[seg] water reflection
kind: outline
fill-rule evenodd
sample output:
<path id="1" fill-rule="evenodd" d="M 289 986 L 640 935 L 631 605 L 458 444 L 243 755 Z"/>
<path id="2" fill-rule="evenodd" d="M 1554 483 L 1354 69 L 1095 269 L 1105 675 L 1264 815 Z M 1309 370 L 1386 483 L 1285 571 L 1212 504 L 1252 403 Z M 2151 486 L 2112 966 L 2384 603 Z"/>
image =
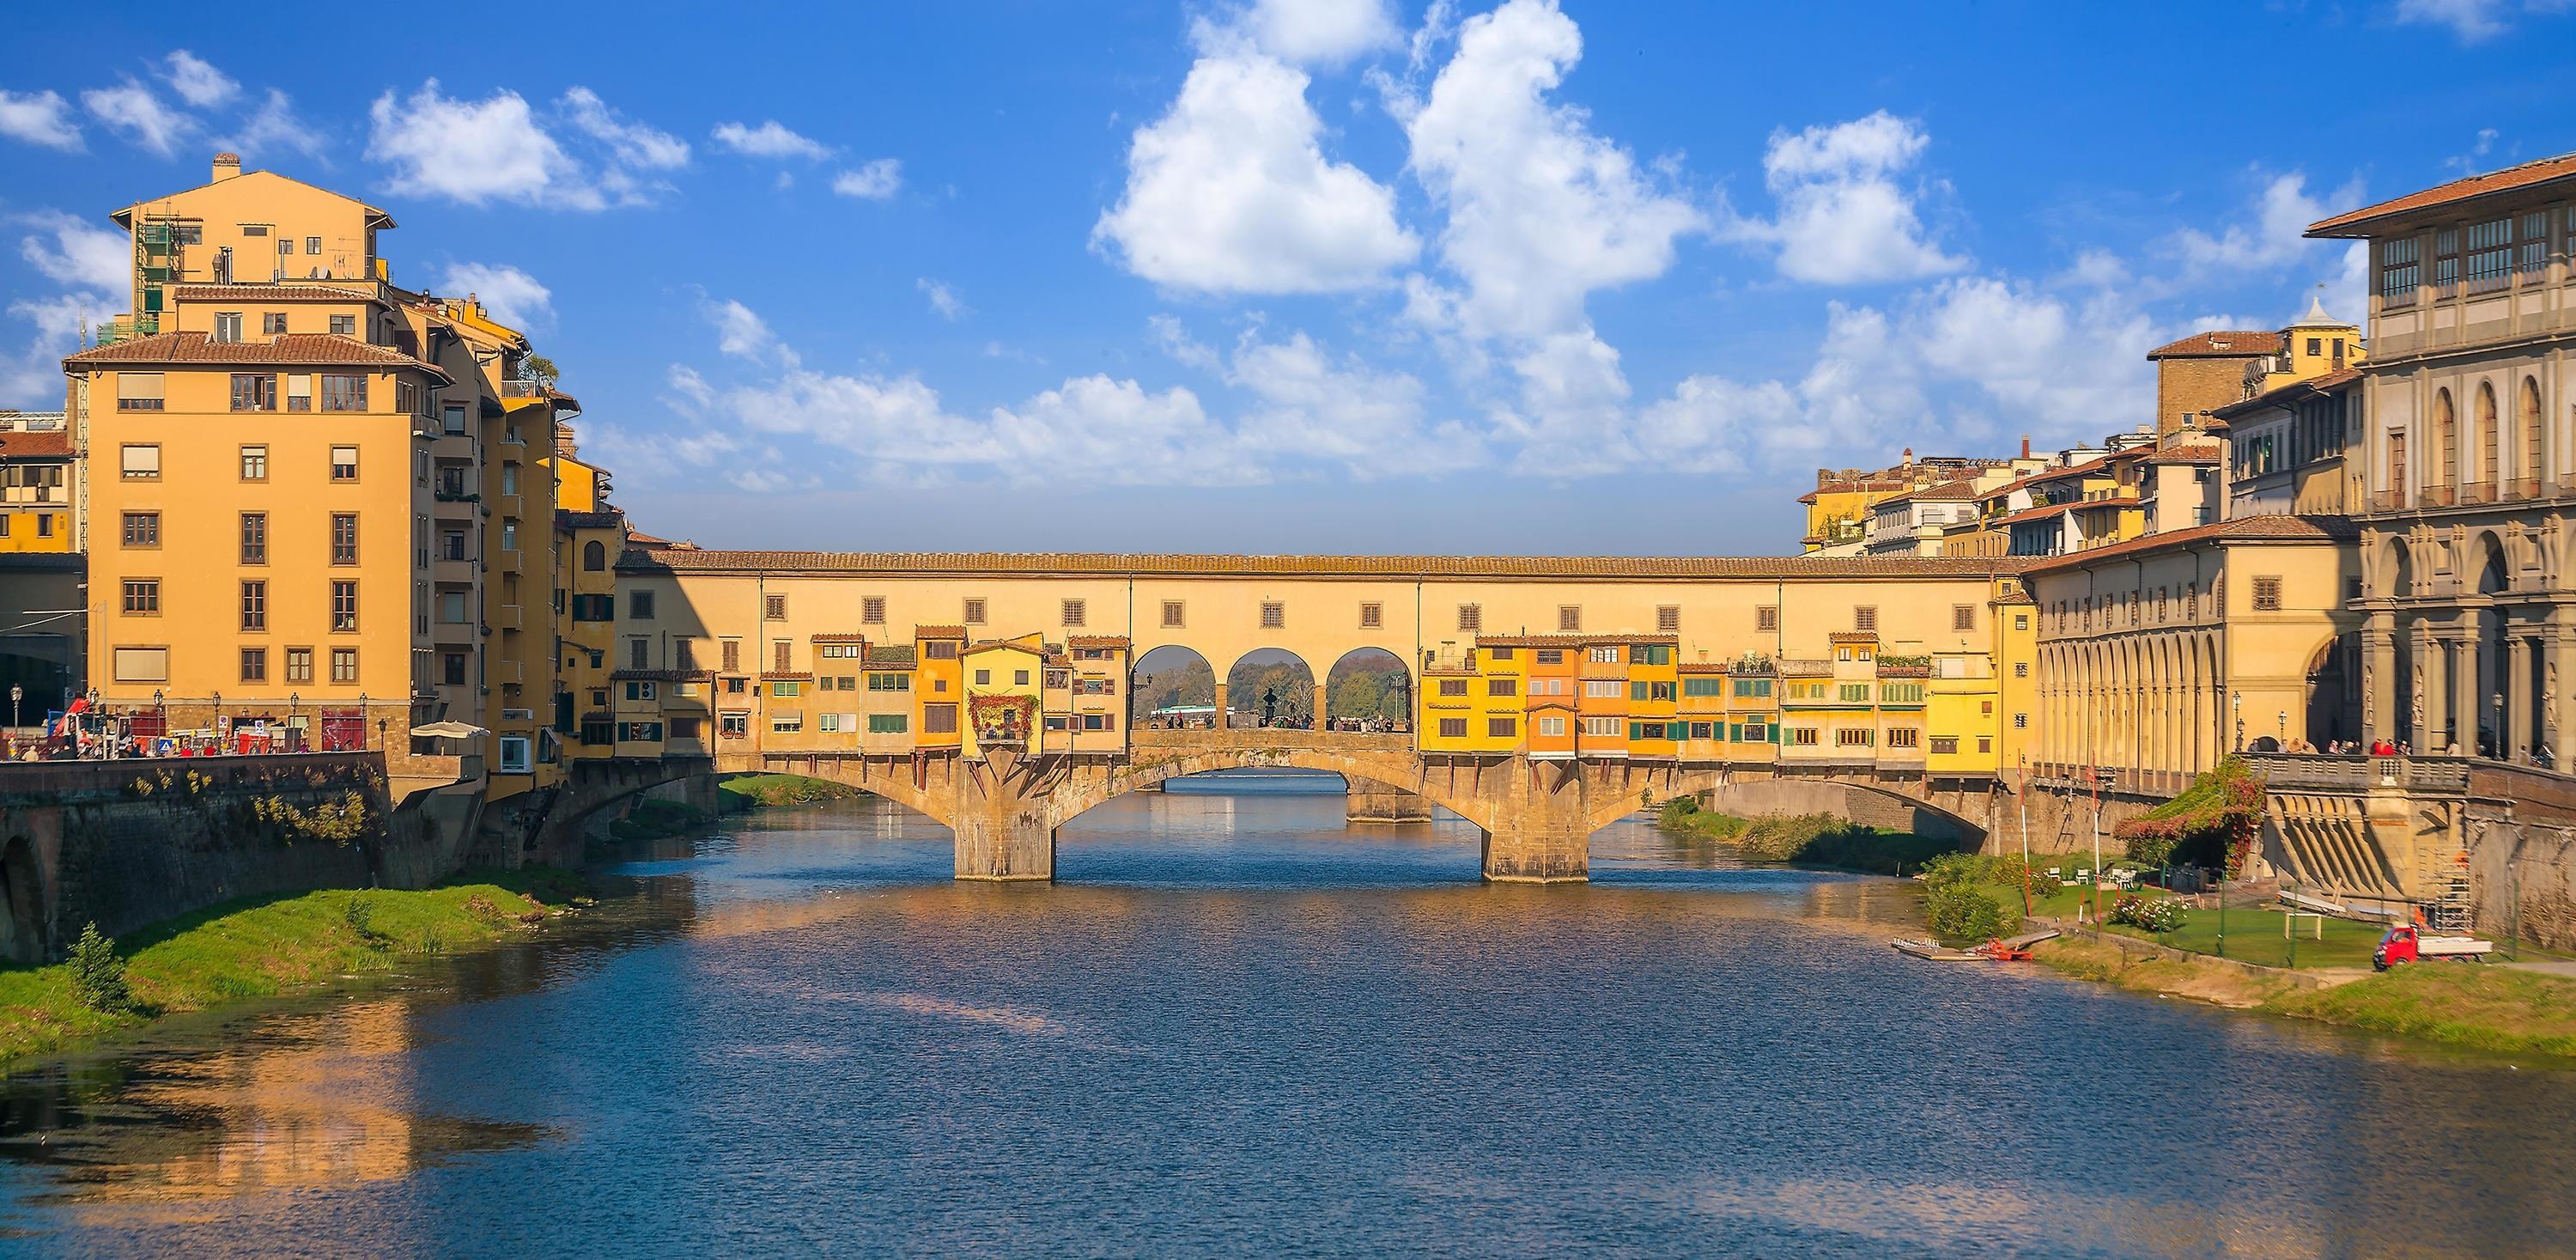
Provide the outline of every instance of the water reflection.
<path id="1" fill-rule="evenodd" d="M 1339 797 L 1240 783 L 1117 800 L 1063 830 L 1055 887 L 953 884 L 945 834 L 881 802 L 765 814 L 721 841 L 656 844 L 620 867 L 635 889 L 573 932 L 431 970 L 368 998 L 239 1019 L 8 1085 L 0 1195 L 31 1250 L 131 1252 L 297 1248 L 323 1253 L 660 1252 L 718 1236 L 736 1250 L 1231 1253 L 2213 1255 L 2500 1254 L 2566 1251 L 2576 1078 L 2134 997 L 2018 969 L 1924 967 L 1885 948 L 1891 926 L 1912 923 L 1912 890 L 1900 882 L 1743 866 L 1627 823 L 1602 837 L 1592 886 L 1483 885 L 1476 832 L 1462 823 L 1345 826 Z"/>

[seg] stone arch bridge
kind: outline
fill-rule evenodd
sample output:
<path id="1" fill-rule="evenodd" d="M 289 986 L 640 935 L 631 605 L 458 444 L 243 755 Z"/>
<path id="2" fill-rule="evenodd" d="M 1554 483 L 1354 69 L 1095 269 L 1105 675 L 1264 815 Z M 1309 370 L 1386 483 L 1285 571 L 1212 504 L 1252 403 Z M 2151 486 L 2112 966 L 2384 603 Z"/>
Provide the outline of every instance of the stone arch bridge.
<path id="1" fill-rule="evenodd" d="M 770 752 L 719 758 L 719 770 L 795 773 L 840 783 L 886 797 L 949 827 L 955 835 L 955 871 L 960 879 L 1051 880 L 1057 829 L 1082 813 L 1117 796 L 1181 776 L 1244 767 L 1283 767 L 1322 771 L 1399 788 L 1453 811 L 1484 832 L 1482 870 L 1489 880 L 1539 882 L 1587 879 L 1591 834 L 1653 800 L 1712 793 L 1722 806 L 1739 793 L 1761 804 L 1800 799 L 1764 790 L 1799 782 L 1882 799 L 1971 841 L 1982 838 L 2000 806 L 1985 792 L 1934 792 L 1917 776 L 1775 779 L 1770 768 L 1417 755 L 1408 736 L 1270 729 L 1133 731 L 1128 758 L 1022 757 L 997 752 L 988 760 L 824 752 Z M 1827 798 L 1809 796 L 1801 808 L 1851 815 Z"/>

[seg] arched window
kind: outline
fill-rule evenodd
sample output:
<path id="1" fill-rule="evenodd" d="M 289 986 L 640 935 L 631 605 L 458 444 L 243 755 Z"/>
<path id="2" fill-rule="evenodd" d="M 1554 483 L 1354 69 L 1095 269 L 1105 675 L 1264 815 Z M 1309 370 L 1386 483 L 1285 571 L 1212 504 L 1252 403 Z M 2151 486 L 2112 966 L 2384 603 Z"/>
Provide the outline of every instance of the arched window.
<path id="1" fill-rule="evenodd" d="M 606 569 L 606 548 L 600 540 L 591 540 L 584 545 L 583 554 L 583 567 L 585 571 L 597 572 Z"/>
<path id="2" fill-rule="evenodd" d="M 2501 445 L 2497 401 L 2491 385 L 2481 382 L 2476 399 L 2476 437 L 2478 448 L 2475 476 L 2485 487 L 2490 496 L 2494 494 L 2500 473 L 2499 466 Z"/>
<path id="3" fill-rule="evenodd" d="M 2458 484 L 2458 426 L 2453 402 L 2448 390 L 2437 391 L 2435 403 L 2435 438 L 2439 451 L 2436 464 L 2439 478 L 2438 485 L 2445 488 L 2454 487 Z"/>
<path id="4" fill-rule="evenodd" d="M 2517 423 L 2521 439 L 2521 463 L 2517 470 L 2525 494 L 2535 496 L 2549 492 L 2546 483 L 2553 479 L 2544 462 L 2542 412 L 2536 379 L 2526 375 L 2518 400 Z"/>

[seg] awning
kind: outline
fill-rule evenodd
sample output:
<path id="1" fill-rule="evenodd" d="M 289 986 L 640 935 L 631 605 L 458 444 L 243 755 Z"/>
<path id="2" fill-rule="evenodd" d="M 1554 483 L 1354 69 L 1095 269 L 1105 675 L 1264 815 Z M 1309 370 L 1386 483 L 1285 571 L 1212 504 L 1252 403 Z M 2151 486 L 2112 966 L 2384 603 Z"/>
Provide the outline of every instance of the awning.
<path id="1" fill-rule="evenodd" d="M 411 735 L 418 737 L 469 739 L 480 738 L 490 733 L 486 729 L 458 721 L 442 721 L 412 728 Z"/>

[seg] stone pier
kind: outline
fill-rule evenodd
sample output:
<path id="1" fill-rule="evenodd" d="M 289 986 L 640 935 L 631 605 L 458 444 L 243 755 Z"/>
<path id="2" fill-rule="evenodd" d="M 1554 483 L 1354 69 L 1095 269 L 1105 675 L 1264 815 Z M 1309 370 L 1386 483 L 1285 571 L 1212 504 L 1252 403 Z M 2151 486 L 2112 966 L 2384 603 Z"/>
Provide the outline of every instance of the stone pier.
<path id="1" fill-rule="evenodd" d="M 1376 823 L 1413 823 L 1430 821 L 1433 816 L 1433 804 L 1421 796 L 1390 785 L 1360 778 L 1352 778 L 1348 781 L 1346 817 L 1348 821 Z"/>

